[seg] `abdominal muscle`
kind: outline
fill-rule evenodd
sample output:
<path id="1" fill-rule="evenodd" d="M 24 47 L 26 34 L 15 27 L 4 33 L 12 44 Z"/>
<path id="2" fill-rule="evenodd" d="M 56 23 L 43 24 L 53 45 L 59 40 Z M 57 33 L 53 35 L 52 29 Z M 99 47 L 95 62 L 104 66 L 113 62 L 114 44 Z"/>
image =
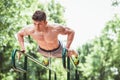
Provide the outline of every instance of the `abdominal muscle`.
<path id="1" fill-rule="evenodd" d="M 44 41 L 37 41 L 37 42 L 40 47 L 41 48 L 47 50 L 52 50 L 58 48 L 59 44 L 59 41 L 58 40 L 54 40 L 50 42 Z"/>

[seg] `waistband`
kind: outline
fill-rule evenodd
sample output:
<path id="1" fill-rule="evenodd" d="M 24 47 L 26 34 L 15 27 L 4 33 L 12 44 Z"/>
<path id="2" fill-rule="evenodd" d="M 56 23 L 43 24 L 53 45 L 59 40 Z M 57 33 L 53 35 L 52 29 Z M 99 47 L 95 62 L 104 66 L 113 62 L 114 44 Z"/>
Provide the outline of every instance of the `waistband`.
<path id="1" fill-rule="evenodd" d="M 43 51 L 47 52 L 51 52 L 55 51 L 60 48 L 61 44 L 59 40 L 59 46 L 57 48 L 50 50 L 46 50 L 42 48 L 39 46 L 39 50 L 40 49 Z"/>

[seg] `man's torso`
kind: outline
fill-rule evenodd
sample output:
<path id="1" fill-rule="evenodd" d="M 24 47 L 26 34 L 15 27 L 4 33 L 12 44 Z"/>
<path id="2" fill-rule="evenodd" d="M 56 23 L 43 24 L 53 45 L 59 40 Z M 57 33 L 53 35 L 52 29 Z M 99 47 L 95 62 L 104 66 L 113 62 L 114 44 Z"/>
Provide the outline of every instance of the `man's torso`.
<path id="1" fill-rule="evenodd" d="M 37 43 L 40 47 L 46 50 L 51 50 L 57 48 L 59 46 L 58 35 L 57 31 L 53 28 L 55 27 L 47 26 L 45 27 L 47 27 L 47 31 L 45 32 L 39 31 L 35 31 L 33 27 L 31 27 L 30 31 L 30 35 Z"/>

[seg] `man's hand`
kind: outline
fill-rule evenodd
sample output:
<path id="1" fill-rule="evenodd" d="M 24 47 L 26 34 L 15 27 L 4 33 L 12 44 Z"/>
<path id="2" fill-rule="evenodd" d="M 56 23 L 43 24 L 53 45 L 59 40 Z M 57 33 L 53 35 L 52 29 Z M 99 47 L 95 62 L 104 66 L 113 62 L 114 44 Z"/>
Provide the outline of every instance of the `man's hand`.
<path id="1" fill-rule="evenodd" d="M 18 56 L 18 60 L 20 60 L 21 54 L 26 52 L 25 51 L 24 49 L 20 51 L 19 50 Z"/>
<path id="2" fill-rule="evenodd" d="M 71 57 L 73 54 L 76 58 L 78 55 L 78 53 L 77 52 L 73 50 L 67 49 L 67 56 Z"/>
<path id="3" fill-rule="evenodd" d="M 78 53 L 76 51 L 72 50 L 68 50 L 68 52 L 67 56 L 71 57 L 73 61 L 76 66 L 79 64 Z"/>
<path id="4" fill-rule="evenodd" d="M 25 49 L 23 49 L 19 52 L 25 53 Z"/>

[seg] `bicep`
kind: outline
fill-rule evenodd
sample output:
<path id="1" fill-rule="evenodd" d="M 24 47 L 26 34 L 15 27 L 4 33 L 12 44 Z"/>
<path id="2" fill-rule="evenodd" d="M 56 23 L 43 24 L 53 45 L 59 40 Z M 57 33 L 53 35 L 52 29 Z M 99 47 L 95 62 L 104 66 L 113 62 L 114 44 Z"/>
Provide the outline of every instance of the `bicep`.
<path id="1" fill-rule="evenodd" d="M 27 28 L 24 28 L 22 29 L 17 33 L 22 36 L 27 36 L 28 35 L 28 31 Z"/>

